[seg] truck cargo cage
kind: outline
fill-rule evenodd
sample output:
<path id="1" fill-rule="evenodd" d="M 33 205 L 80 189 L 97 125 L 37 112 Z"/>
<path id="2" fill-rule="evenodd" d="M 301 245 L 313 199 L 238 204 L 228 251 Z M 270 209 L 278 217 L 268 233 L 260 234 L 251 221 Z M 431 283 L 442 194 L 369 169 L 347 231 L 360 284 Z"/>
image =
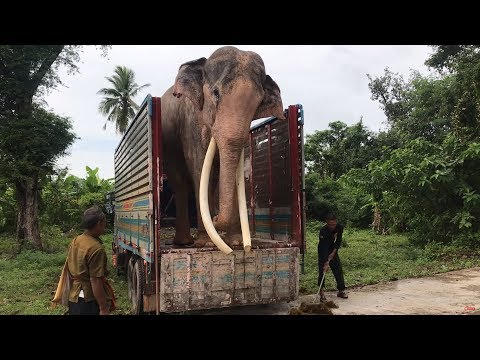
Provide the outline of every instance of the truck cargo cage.
<path id="1" fill-rule="evenodd" d="M 160 313 L 295 300 L 298 296 L 299 258 L 305 248 L 305 234 L 303 146 L 303 109 L 301 105 L 292 105 L 285 110 L 286 120 L 269 118 L 251 127 L 249 141 L 245 147 L 245 185 L 250 229 L 252 237 L 252 252 L 245 253 L 242 246 L 233 247 L 233 254 L 225 255 L 216 248 L 193 248 L 175 246 L 172 241 L 174 234 L 175 210 L 175 198 L 169 186 L 162 162 L 161 99 L 148 95 L 115 151 L 115 217 L 113 247 L 116 257 L 117 273 L 126 272 L 128 281 L 128 293 L 134 314 L 153 311 Z M 195 226 L 197 218 L 194 194 L 191 193 L 189 205 L 190 220 Z"/>

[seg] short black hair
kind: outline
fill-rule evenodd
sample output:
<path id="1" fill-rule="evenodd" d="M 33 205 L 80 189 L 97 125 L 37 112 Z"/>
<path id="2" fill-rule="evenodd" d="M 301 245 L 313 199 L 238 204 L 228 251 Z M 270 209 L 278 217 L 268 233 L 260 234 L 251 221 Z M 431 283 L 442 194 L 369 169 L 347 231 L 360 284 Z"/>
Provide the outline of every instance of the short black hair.
<path id="1" fill-rule="evenodd" d="M 104 220 L 106 217 L 102 210 L 99 206 L 95 205 L 91 207 L 84 211 L 83 216 L 82 223 L 82 227 L 88 230 L 92 229 L 98 222 Z"/>
<path id="2" fill-rule="evenodd" d="M 328 221 L 333 220 L 337 220 L 336 215 L 333 213 L 328 213 L 326 216 L 325 220 L 328 222 Z"/>

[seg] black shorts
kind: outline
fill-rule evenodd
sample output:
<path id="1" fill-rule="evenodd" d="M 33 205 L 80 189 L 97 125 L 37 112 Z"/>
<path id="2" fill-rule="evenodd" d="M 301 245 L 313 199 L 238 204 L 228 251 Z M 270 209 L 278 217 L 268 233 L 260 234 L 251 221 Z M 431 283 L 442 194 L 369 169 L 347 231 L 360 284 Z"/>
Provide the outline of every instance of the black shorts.
<path id="1" fill-rule="evenodd" d="M 69 300 L 69 309 L 68 314 L 71 315 L 98 315 L 100 314 L 100 310 L 97 301 L 93 300 L 94 301 L 85 302 L 83 297 L 79 297 L 77 303 L 71 302 Z"/>

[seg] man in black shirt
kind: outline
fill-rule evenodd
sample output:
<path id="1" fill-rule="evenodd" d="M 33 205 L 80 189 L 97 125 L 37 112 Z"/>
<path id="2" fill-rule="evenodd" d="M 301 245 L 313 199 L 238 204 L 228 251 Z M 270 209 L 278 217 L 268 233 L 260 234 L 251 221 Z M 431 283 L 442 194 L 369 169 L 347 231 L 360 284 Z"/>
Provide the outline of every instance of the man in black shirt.
<path id="1" fill-rule="evenodd" d="M 337 296 L 345 299 L 349 297 L 345 292 L 345 283 L 342 269 L 338 253 L 338 249 L 341 247 L 344 226 L 338 223 L 335 214 L 329 214 L 326 218 L 326 225 L 321 228 L 319 233 L 318 254 L 318 266 L 319 270 L 318 285 L 321 285 L 320 292 L 320 296 L 321 300 L 326 300 L 324 293 L 325 281 L 322 282 L 323 276 L 327 272 L 329 267 L 331 268 L 335 279 L 338 291 Z"/>

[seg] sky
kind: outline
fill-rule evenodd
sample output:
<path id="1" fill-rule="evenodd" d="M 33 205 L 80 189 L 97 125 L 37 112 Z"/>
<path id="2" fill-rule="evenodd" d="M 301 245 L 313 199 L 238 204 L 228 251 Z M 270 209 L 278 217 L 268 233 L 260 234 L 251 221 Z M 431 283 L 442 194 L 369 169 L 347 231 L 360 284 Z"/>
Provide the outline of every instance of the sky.
<path id="1" fill-rule="evenodd" d="M 367 74 L 374 77 L 381 76 L 385 68 L 408 77 L 412 69 L 424 74 L 430 73 L 423 64 L 433 49 L 424 45 L 291 45 L 285 46 L 263 45 L 234 45 L 240 49 L 255 51 L 263 58 L 267 72 L 280 86 L 284 108 L 296 104 L 303 104 L 305 118 L 304 133 L 310 134 L 318 130 L 326 130 L 330 122 L 339 121 L 351 125 L 363 118 L 364 125 L 374 132 L 385 128 L 385 117 L 378 102 L 371 100 Z M 107 120 L 97 110 L 102 97 L 96 91 L 109 85 L 105 77 L 112 76 L 116 65 L 127 66 L 135 72 L 137 84 L 151 83 L 134 99 L 139 106 L 147 95 L 160 96 L 173 84 L 179 67 L 182 63 L 202 57 L 208 58 L 220 45 L 175 46 L 171 45 L 114 45 L 109 51 L 107 57 L 102 57 L 100 50 L 92 46 L 84 46 L 79 65 L 80 73 L 69 75 L 64 68 L 59 72 L 64 85 L 53 91 L 45 97 L 49 108 L 57 114 L 71 118 L 73 125 L 73 130 L 79 138 L 69 149 L 69 154 L 57 161 L 57 166 L 68 167 L 71 174 L 84 178 L 86 174 L 85 167 L 98 168 L 100 178 L 114 178 L 114 152 L 121 138 L 115 131 L 115 125 L 109 121 L 106 130 L 101 129 Z"/>

